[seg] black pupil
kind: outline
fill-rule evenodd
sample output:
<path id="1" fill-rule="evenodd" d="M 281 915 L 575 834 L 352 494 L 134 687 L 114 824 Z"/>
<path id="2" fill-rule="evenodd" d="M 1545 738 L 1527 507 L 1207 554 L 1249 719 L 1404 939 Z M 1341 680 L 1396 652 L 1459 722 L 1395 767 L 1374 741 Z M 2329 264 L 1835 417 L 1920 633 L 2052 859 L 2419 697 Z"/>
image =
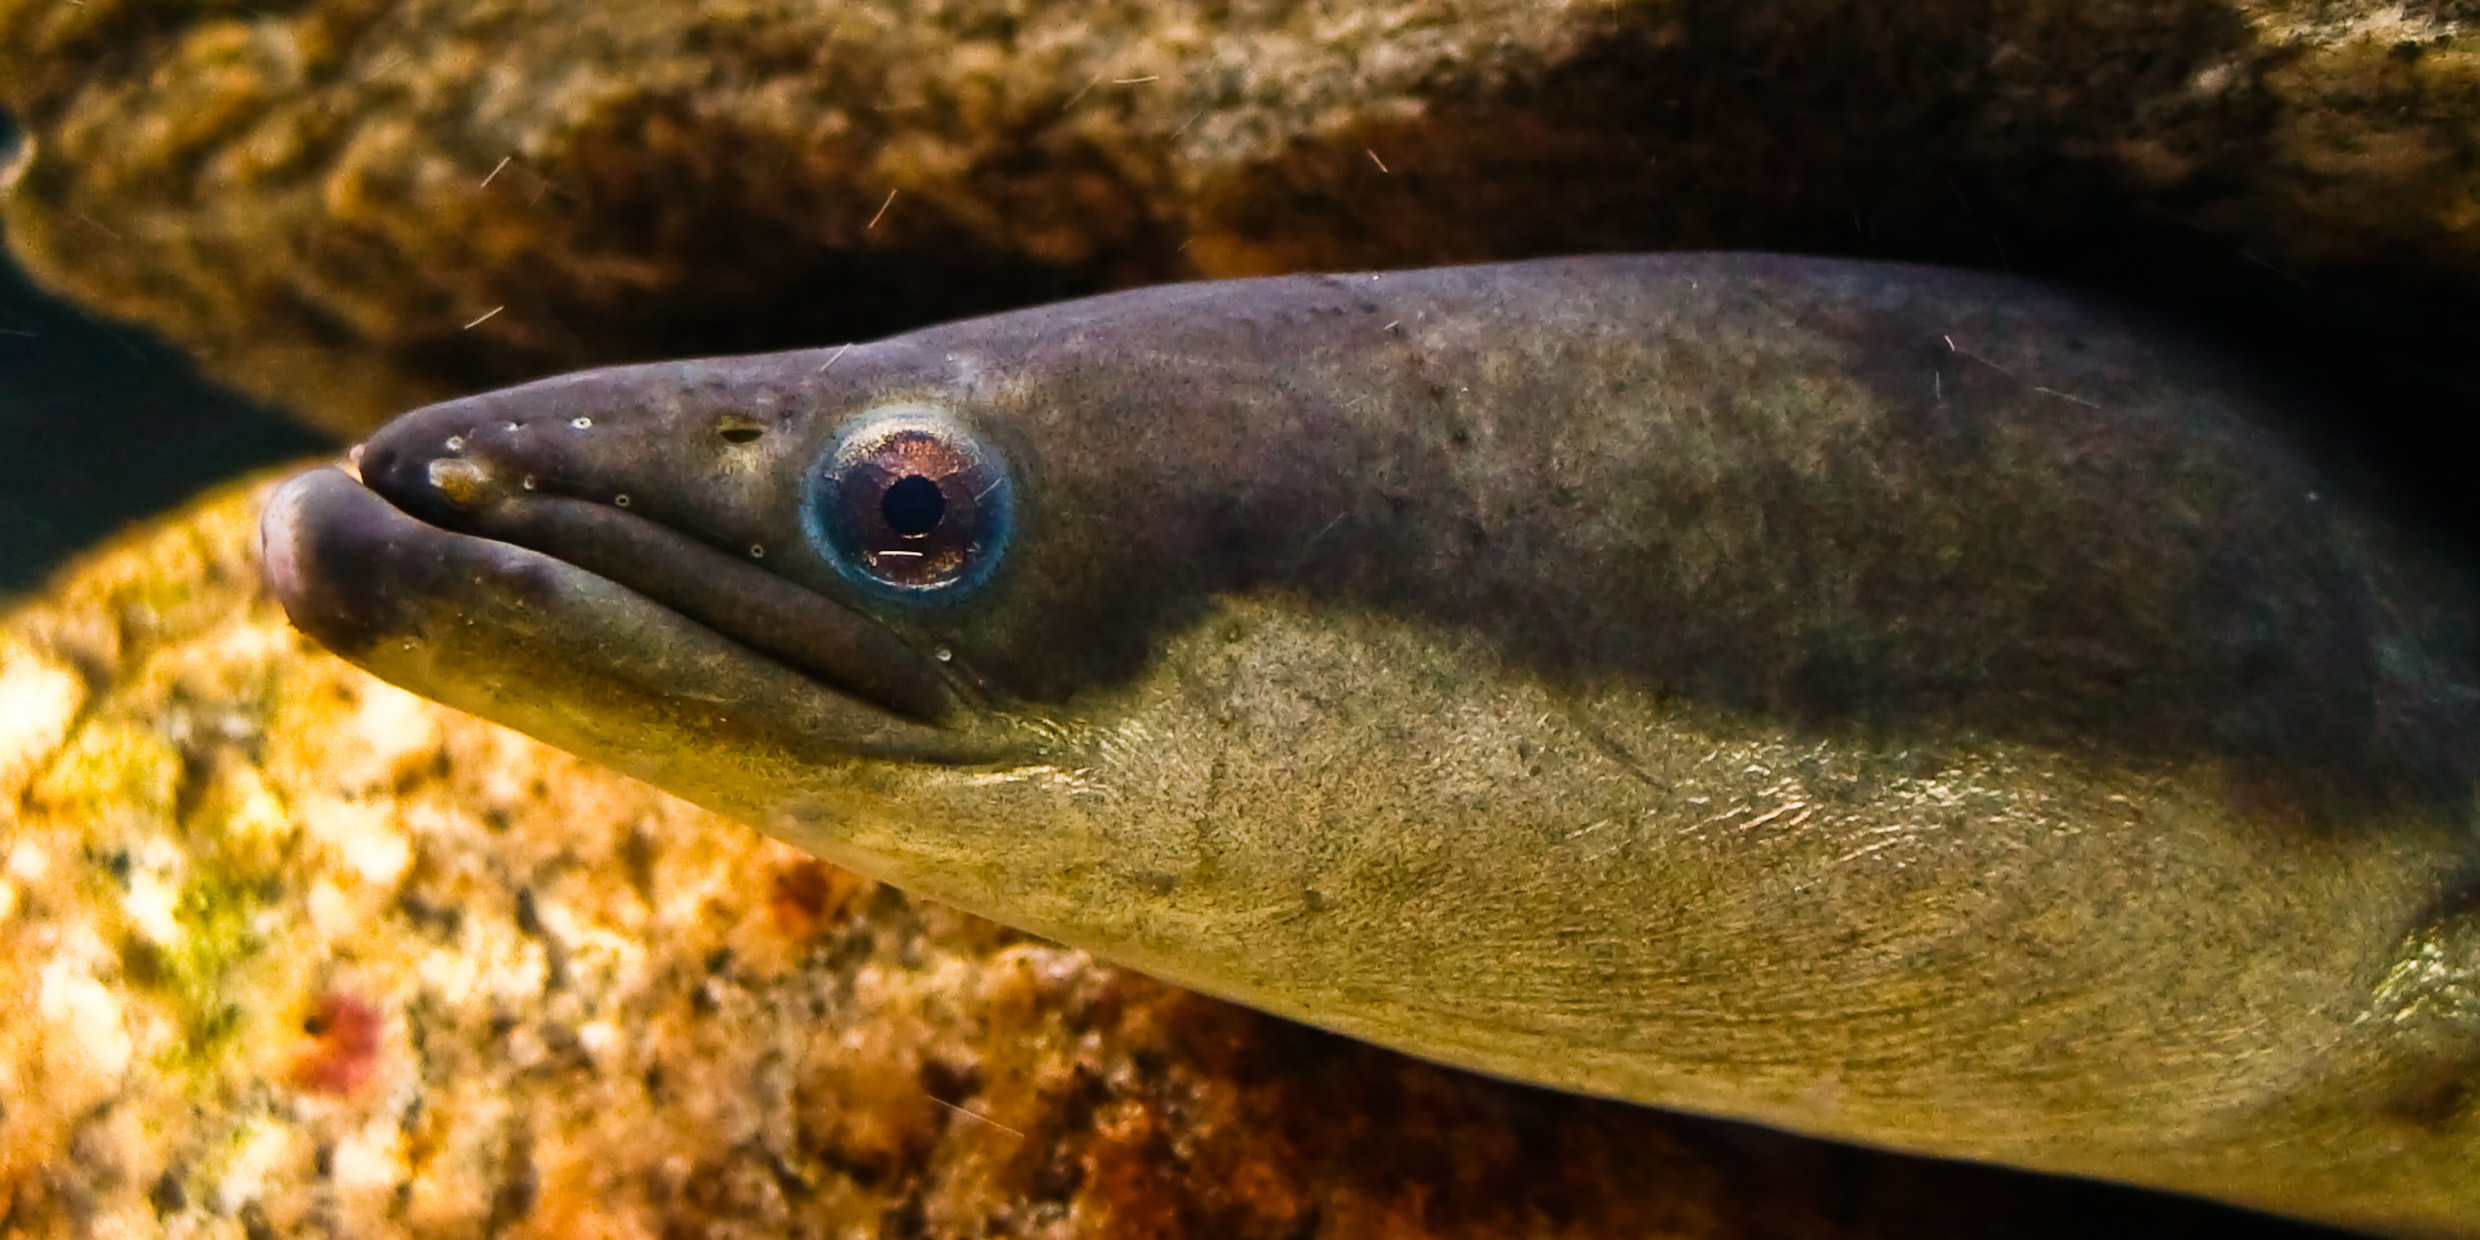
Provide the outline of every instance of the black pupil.
<path id="1" fill-rule="evenodd" d="M 937 527 L 944 515 L 946 501 L 937 484 L 929 478 L 917 474 L 899 479 L 887 488 L 881 500 L 882 514 L 892 532 L 904 537 L 922 537 Z"/>

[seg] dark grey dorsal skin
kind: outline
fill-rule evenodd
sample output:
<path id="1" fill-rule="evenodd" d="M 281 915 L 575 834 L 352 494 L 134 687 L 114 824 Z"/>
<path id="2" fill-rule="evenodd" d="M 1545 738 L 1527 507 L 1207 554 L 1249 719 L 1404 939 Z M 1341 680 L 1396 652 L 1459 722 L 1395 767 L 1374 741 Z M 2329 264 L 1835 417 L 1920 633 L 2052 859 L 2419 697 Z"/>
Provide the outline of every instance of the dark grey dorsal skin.
<path id="1" fill-rule="evenodd" d="M 2476 667 L 2467 586 L 2285 438 L 2264 401 L 2172 338 L 2054 291 L 1978 274 L 1750 255 L 1624 257 L 1166 287 L 1034 309 L 843 349 L 589 371 L 416 411 L 371 438 L 357 462 L 288 483 L 263 520 L 269 580 L 303 630 L 384 678 L 608 763 L 859 870 L 1212 993 L 1413 1053 L 1522 1080 L 1911 1150 L 2145 1183 L 2402 1235 L 2480 1235 L 2480 931 L 2473 920 Z M 883 540 L 857 555 L 829 508 Z M 953 585 L 879 583 L 947 563 Z"/>

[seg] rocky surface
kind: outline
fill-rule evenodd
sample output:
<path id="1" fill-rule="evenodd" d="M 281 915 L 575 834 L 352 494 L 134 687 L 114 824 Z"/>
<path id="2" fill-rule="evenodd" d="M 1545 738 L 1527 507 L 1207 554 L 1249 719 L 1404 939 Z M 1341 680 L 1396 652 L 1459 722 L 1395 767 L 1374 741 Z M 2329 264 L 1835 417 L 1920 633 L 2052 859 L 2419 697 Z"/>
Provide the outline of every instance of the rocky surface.
<path id="1" fill-rule="evenodd" d="M 1895 5 L 1829 0 L 1084 0 L 704 0 L 279 0 L 0 0 L 0 101 L 26 129 L 0 220 L 40 276 L 95 307 L 160 328 L 221 377 L 347 431 L 428 396 L 621 357 L 829 342 L 967 312 L 1136 282 L 1300 268 L 1405 265 L 1589 249 L 1751 245 L 2052 269 L 2097 252 L 2144 278 L 2167 263 L 2455 297 L 2480 275 L 2480 161 L 2474 158 L 2480 31 L 2465 0 L 1929 0 Z"/>
<path id="2" fill-rule="evenodd" d="M 1378 1237 L 2062 1237 L 2117 1233 L 2303 1237 L 2319 1233 L 2172 1198 L 1862 1151 L 1485 1081 L 1335 1039 L 1176 990 L 866 882 L 628 781 L 385 686 L 306 645 L 259 590 L 251 549 L 258 489 L 241 486 L 97 555 L 0 624 L 0 1235 L 35 1237 L 801 1237 L 805 1236 Z"/>

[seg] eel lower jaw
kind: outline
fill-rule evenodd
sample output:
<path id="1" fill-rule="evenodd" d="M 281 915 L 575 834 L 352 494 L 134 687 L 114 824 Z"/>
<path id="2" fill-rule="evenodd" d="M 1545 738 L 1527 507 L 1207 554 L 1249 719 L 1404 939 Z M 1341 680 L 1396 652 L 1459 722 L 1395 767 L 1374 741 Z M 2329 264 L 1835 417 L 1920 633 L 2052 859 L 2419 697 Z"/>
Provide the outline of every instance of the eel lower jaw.
<path id="1" fill-rule="evenodd" d="M 297 629 L 381 679 L 668 786 L 665 774 L 685 762 L 718 768 L 743 759 L 757 767 L 819 768 L 856 759 L 969 765 L 1008 761 L 1018 746 L 1005 721 L 918 694 L 898 706 L 816 676 L 627 586 L 560 557 L 498 539 L 448 530 L 412 517 L 339 468 L 320 468 L 287 481 L 270 496 L 260 521 L 264 577 Z M 877 631 L 865 619 L 807 595 L 839 617 L 845 637 Z M 839 661 L 866 668 L 883 650 Z"/>

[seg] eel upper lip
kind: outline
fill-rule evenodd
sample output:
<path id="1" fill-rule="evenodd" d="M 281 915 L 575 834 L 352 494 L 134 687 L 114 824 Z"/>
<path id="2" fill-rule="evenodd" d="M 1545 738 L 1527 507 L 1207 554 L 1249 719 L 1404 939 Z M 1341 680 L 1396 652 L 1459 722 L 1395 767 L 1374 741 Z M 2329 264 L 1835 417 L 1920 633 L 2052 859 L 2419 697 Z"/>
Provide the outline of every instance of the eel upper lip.
<path id="1" fill-rule="evenodd" d="M 701 680 L 728 663 L 732 678 L 754 684 L 798 680 L 842 704 L 817 706 L 844 719 L 830 731 L 853 742 L 838 747 L 975 760 L 981 747 L 945 726 L 962 709 L 942 672 L 887 631 L 855 612 L 654 523 L 583 501 L 549 498 L 496 507 L 468 533 L 422 521 L 339 468 L 321 468 L 292 479 L 271 496 L 260 525 L 267 580 L 298 628 L 356 662 L 389 641 L 418 640 L 450 622 L 468 629 L 500 623 L 553 635 L 641 686 L 688 698 L 731 698 L 737 690 Z"/>

